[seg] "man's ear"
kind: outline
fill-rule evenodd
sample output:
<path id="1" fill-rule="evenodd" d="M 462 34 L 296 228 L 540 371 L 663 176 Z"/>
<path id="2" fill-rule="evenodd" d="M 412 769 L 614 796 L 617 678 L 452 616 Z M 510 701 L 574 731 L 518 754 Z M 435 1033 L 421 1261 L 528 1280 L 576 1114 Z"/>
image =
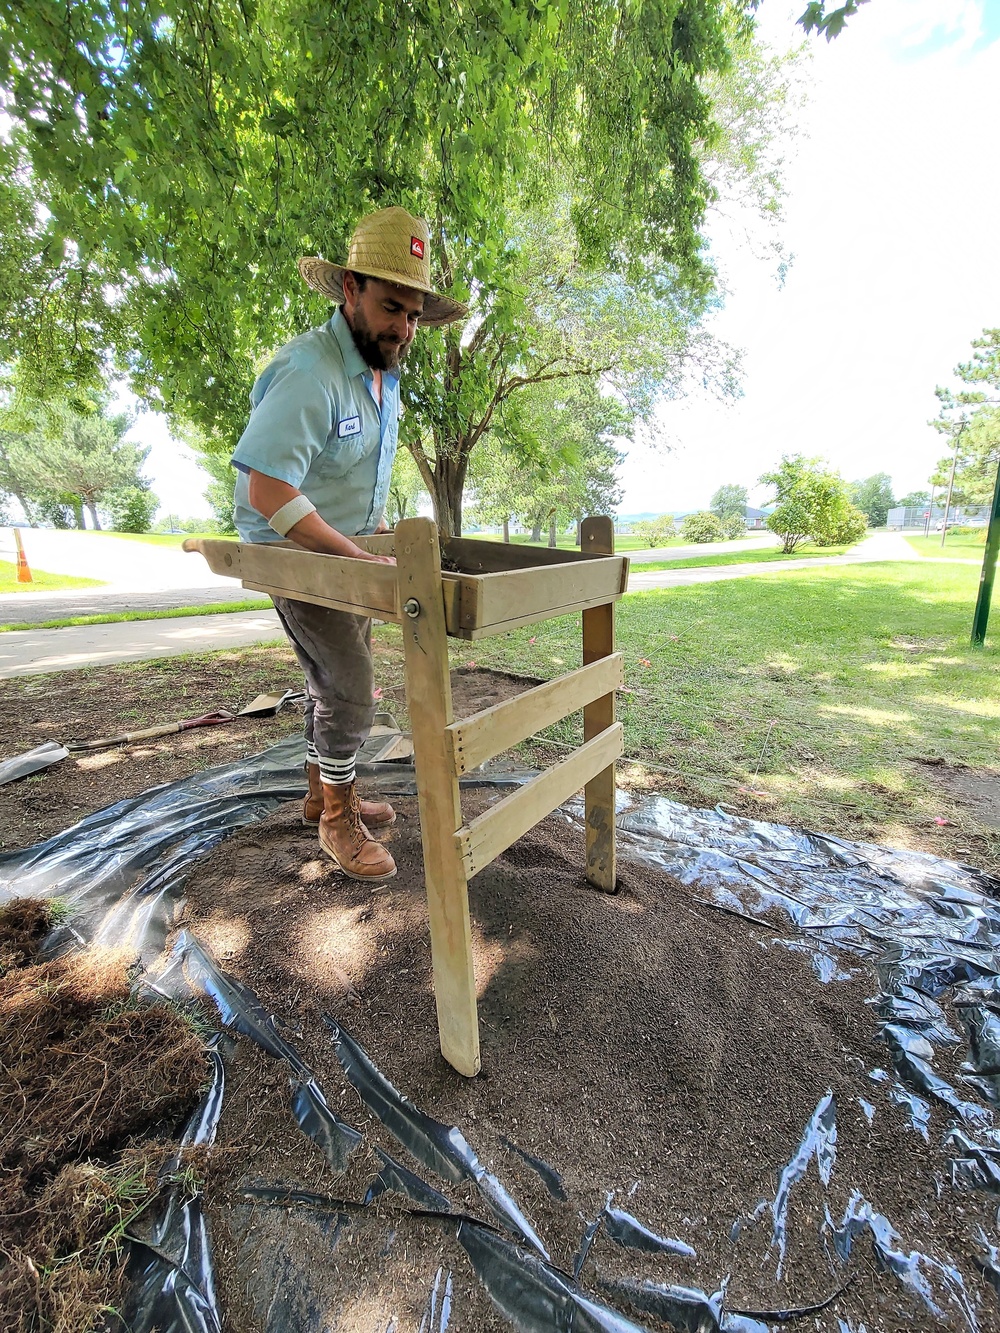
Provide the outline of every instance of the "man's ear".
<path id="1" fill-rule="evenodd" d="M 350 312 L 352 311 L 359 296 L 357 282 L 353 273 L 346 271 L 342 283 L 345 299 L 345 304 Z"/>

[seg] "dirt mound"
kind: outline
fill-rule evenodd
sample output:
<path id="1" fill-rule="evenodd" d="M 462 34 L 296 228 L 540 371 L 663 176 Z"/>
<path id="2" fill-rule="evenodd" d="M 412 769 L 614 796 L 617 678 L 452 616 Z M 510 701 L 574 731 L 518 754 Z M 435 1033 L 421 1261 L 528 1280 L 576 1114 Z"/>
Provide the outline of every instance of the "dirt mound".
<path id="1" fill-rule="evenodd" d="M 179 1013 L 164 1006 L 136 1007 L 129 997 L 130 954 L 93 948 L 82 954 L 10 969 L 0 980 L 0 1246 L 0 1326 L 12 1333 L 96 1328 L 100 1312 L 119 1301 L 121 1282 L 121 1237 L 129 1222 L 142 1210 L 156 1186 L 156 1172 L 169 1149 L 168 1136 L 191 1110 L 208 1073 L 200 1040 Z M 50 919 L 49 905 L 23 900 L 5 909 L 0 940 L 20 939 L 24 956 L 31 956 Z"/>
<path id="2" fill-rule="evenodd" d="M 557 811 L 473 881 L 470 892 L 483 1047 L 483 1074 L 470 1082 L 453 1073 L 438 1052 L 416 801 L 395 801 L 400 820 L 389 836 L 400 874 L 375 888 L 340 877 L 291 806 L 233 837 L 203 862 L 189 882 L 185 925 L 276 1014 L 321 1082 L 331 1106 L 366 1135 L 346 1175 L 337 1177 L 298 1129 L 288 1109 L 286 1073 L 243 1040 L 231 1060 L 219 1141 L 229 1154 L 210 1172 L 207 1190 L 227 1329 L 245 1333 L 265 1327 L 274 1302 L 342 1331 L 419 1327 L 440 1267 L 438 1304 L 448 1283 L 451 1333 L 509 1328 L 490 1304 L 448 1226 L 410 1219 L 391 1193 L 367 1209 L 357 1207 L 380 1166 L 372 1145 L 414 1164 L 364 1107 L 343 1076 L 321 1016 L 329 1012 L 356 1038 L 395 1086 L 432 1117 L 460 1127 L 483 1162 L 504 1181 L 562 1269 L 572 1270 L 586 1222 L 597 1217 L 613 1191 L 615 1204 L 693 1253 L 633 1254 L 599 1233 L 580 1278 L 592 1291 L 629 1276 L 714 1289 L 731 1273 L 726 1308 L 761 1311 L 820 1303 L 848 1282 L 831 1307 L 809 1318 L 814 1330 L 966 1328 L 959 1298 L 936 1295 L 944 1320 L 880 1264 L 863 1235 L 844 1262 L 819 1234 L 827 1212 L 837 1226 L 859 1193 L 900 1232 L 899 1248 L 951 1256 L 965 1276 L 968 1297 L 995 1311 L 995 1294 L 979 1281 L 972 1256 L 974 1224 L 992 1224 L 979 1195 L 956 1196 L 937 1184 L 947 1171 L 937 1115 L 926 1143 L 886 1093 L 886 1052 L 869 1002 L 875 983 L 860 964 L 841 980 L 822 984 L 801 941 L 711 909 L 689 888 L 648 866 L 623 859 L 619 896 L 602 896 L 583 880 L 583 832 Z M 774 1201 L 780 1172 L 799 1150 L 807 1125 L 829 1090 L 837 1103 L 836 1166 L 825 1187 L 809 1150 L 784 1212 Z M 242 1191 L 260 1185 L 307 1189 L 335 1200 L 326 1207 L 269 1208 Z M 476 1191 L 430 1179 L 459 1208 L 485 1215 Z M 465 793 L 467 819 L 490 798 Z M 530 1159 L 541 1159 L 562 1178 L 558 1187 Z M 650 1329 L 668 1325 L 632 1311 Z"/>

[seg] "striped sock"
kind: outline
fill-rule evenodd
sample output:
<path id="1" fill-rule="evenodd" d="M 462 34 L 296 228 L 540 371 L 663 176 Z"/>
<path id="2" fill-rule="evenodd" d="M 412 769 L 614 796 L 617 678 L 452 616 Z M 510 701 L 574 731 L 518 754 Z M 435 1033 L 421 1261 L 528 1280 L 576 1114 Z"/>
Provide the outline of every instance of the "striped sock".
<path id="1" fill-rule="evenodd" d="M 312 765 L 319 766 L 320 762 L 320 758 L 315 745 L 312 741 L 307 741 L 307 749 L 306 762 Z"/>
<path id="2" fill-rule="evenodd" d="M 355 782 L 355 754 L 343 759 L 322 757 L 318 759 L 322 783 L 329 785 L 346 785 Z"/>

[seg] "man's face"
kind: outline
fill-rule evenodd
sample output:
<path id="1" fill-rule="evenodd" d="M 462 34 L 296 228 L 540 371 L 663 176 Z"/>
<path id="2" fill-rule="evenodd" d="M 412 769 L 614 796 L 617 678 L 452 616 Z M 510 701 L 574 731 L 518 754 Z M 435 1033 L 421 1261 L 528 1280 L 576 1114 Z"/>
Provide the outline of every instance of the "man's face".
<path id="1" fill-rule="evenodd" d="M 344 313 L 358 349 L 366 363 L 374 370 L 395 370 L 405 358 L 413 339 L 424 303 L 424 294 L 413 289 L 369 277 L 360 292 L 354 275 L 348 272 L 344 279 Z"/>

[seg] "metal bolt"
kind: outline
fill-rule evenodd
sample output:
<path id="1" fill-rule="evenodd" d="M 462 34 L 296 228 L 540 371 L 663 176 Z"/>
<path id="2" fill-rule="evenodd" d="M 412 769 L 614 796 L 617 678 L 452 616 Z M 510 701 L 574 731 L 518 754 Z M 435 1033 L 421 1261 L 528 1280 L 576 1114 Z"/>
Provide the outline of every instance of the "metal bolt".
<path id="1" fill-rule="evenodd" d="M 419 617 L 421 610 L 419 602 L 414 598 L 410 598 L 404 603 L 403 610 L 407 616 L 414 619 Z"/>

